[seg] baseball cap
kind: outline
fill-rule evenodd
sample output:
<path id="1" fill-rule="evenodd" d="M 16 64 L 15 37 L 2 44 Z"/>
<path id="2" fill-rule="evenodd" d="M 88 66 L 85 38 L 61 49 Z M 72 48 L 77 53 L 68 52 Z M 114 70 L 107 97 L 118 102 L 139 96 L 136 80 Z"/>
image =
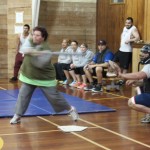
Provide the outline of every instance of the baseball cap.
<path id="1" fill-rule="evenodd" d="M 106 45 L 107 44 L 105 40 L 100 40 L 98 43 L 98 45 Z"/>

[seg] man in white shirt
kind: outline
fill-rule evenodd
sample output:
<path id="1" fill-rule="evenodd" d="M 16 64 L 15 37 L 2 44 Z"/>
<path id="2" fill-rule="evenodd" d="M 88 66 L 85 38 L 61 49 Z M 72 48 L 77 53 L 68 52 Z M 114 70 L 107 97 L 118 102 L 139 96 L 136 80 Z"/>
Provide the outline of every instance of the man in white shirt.
<path id="1" fill-rule="evenodd" d="M 121 67 L 121 72 L 123 73 L 127 73 L 129 66 L 132 60 L 132 43 L 136 41 L 139 41 L 140 39 L 140 37 L 137 29 L 133 24 L 133 19 L 132 17 L 128 17 L 125 22 L 125 27 L 123 29 L 121 36 L 121 41 L 119 50 L 116 53 L 113 61 L 115 62 L 119 62 L 119 66 Z"/>

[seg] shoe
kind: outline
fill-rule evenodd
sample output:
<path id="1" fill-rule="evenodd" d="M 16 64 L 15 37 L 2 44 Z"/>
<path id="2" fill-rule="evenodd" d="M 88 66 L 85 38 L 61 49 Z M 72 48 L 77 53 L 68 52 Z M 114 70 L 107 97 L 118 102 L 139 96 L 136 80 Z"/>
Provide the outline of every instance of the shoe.
<path id="1" fill-rule="evenodd" d="M 79 118 L 79 116 L 75 107 L 71 106 L 71 109 L 69 113 L 72 118 L 72 120 L 77 121 Z"/>
<path id="2" fill-rule="evenodd" d="M 17 77 L 13 77 L 8 81 L 11 82 L 15 82 L 19 79 Z"/>
<path id="3" fill-rule="evenodd" d="M 88 86 L 84 87 L 84 90 L 87 91 L 91 91 L 94 87 L 94 85 L 89 84 Z"/>
<path id="4" fill-rule="evenodd" d="M 116 77 L 117 76 L 116 73 L 112 72 L 107 72 L 106 76 L 109 77 Z"/>
<path id="5" fill-rule="evenodd" d="M 69 84 L 68 80 L 65 80 L 62 84 L 64 85 L 68 85 Z"/>
<path id="6" fill-rule="evenodd" d="M 82 84 L 81 82 L 77 82 L 72 86 L 76 88 Z"/>
<path id="7" fill-rule="evenodd" d="M 63 84 L 63 81 L 59 80 L 58 83 L 59 84 Z"/>
<path id="8" fill-rule="evenodd" d="M 72 87 L 76 84 L 76 81 L 73 81 L 73 82 L 68 85 Z"/>
<path id="9" fill-rule="evenodd" d="M 96 85 L 95 88 L 92 89 L 92 92 L 96 92 L 94 93 L 98 92 L 102 92 L 103 91 L 102 86 L 103 85 Z"/>
<path id="10" fill-rule="evenodd" d="M 150 123 L 150 114 L 146 114 L 141 120 L 141 123 Z"/>
<path id="11" fill-rule="evenodd" d="M 10 124 L 17 124 L 21 122 L 21 116 L 15 114 L 11 120 L 10 119 Z"/>
<path id="12" fill-rule="evenodd" d="M 125 81 L 124 80 L 120 80 L 115 83 L 117 85 L 124 85 L 125 83 Z"/>
<path id="13" fill-rule="evenodd" d="M 83 83 L 76 88 L 81 89 L 85 89 L 83 88 L 87 87 L 87 84 Z"/>

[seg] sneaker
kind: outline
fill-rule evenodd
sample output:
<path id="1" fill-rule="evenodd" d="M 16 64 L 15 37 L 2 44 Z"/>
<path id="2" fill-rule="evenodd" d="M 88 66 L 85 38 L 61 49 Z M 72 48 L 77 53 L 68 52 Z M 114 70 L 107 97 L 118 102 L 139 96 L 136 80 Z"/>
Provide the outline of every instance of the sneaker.
<path id="1" fill-rule="evenodd" d="M 76 88 L 82 84 L 81 82 L 77 82 L 72 86 Z"/>
<path id="2" fill-rule="evenodd" d="M 95 86 L 90 84 L 85 87 L 84 88 L 85 91 L 91 91 L 94 87 Z"/>
<path id="3" fill-rule="evenodd" d="M 64 81 L 60 80 L 59 79 L 58 84 L 63 84 Z"/>
<path id="4" fill-rule="evenodd" d="M 68 85 L 69 84 L 68 80 L 65 80 L 62 84 L 64 85 Z"/>
<path id="5" fill-rule="evenodd" d="M 124 80 L 120 80 L 115 83 L 117 85 L 124 85 L 125 83 L 125 81 Z"/>
<path id="6" fill-rule="evenodd" d="M 76 81 L 73 81 L 73 82 L 68 85 L 70 86 L 74 86 L 76 83 Z"/>
<path id="7" fill-rule="evenodd" d="M 102 92 L 103 90 L 101 85 L 96 85 L 95 88 L 92 89 L 92 92 L 96 92 L 94 93 L 98 92 Z"/>
<path id="8" fill-rule="evenodd" d="M 17 77 L 13 77 L 8 81 L 11 82 L 15 82 L 19 79 Z"/>
<path id="9" fill-rule="evenodd" d="M 117 76 L 116 73 L 112 72 L 107 72 L 106 76 L 109 77 L 116 77 Z"/>
<path id="10" fill-rule="evenodd" d="M 21 116 L 15 114 L 11 120 L 10 119 L 10 124 L 17 124 L 21 122 Z"/>
<path id="11" fill-rule="evenodd" d="M 141 123 L 150 123 L 150 114 L 146 114 L 141 120 Z"/>
<path id="12" fill-rule="evenodd" d="M 81 89 L 83 89 L 88 86 L 84 83 L 83 83 L 76 88 Z"/>
<path id="13" fill-rule="evenodd" d="M 71 106 L 71 109 L 69 113 L 72 118 L 72 120 L 77 121 L 79 118 L 79 116 L 75 107 Z"/>

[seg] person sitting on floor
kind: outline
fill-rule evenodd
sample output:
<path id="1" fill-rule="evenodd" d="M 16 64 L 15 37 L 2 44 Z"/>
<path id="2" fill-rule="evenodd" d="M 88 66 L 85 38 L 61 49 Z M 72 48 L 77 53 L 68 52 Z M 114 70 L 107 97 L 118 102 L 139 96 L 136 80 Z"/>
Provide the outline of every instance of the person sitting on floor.
<path id="1" fill-rule="evenodd" d="M 102 78 L 106 76 L 106 72 L 103 70 L 108 67 L 108 61 L 113 59 L 114 55 L 111 51 L 107 46 L 107 44 L 105 40 L 100 40 L 98 43 L 98 48 L 99 52 L 96 53 L 93 59 L 89 64 L 84 67 L 84 71 L 88 80 L 89 80 L 90 84 L 86 87 L 85 86 L 84 90 L 91 90 L 93 92 L 98 92 L 102 91 Z M 94 85 L 94 81 L 92 77 L 93 75 L 95 76 L 96 74 L 97 80 L 97 85 Z"/>
<path id="2" fill-rule="evenodd" d="M 78 53 L 82 53 L 81 54 L 80 56 L 76 55 L 73 55 L 72 58 L 73 61 L 71 65 L 70 64 L 70 68 L 74 69 L 77 80 L 76 84 L 73 86 L 78 88 L 80 89 L 84 89 L 82 88 L 86 87 L 86 83 L 87 77 L 86 79 L 85 73 L 83 69 L 85 65 L 86 65 L 90 62 L 92 61 L 94 54 L 93 52 L 88 49 L 88 45 L 86 43 L 82 43 L 80 47 L 81 51 Z M 81 78 L 82 76 L 82 80 Z"/>

